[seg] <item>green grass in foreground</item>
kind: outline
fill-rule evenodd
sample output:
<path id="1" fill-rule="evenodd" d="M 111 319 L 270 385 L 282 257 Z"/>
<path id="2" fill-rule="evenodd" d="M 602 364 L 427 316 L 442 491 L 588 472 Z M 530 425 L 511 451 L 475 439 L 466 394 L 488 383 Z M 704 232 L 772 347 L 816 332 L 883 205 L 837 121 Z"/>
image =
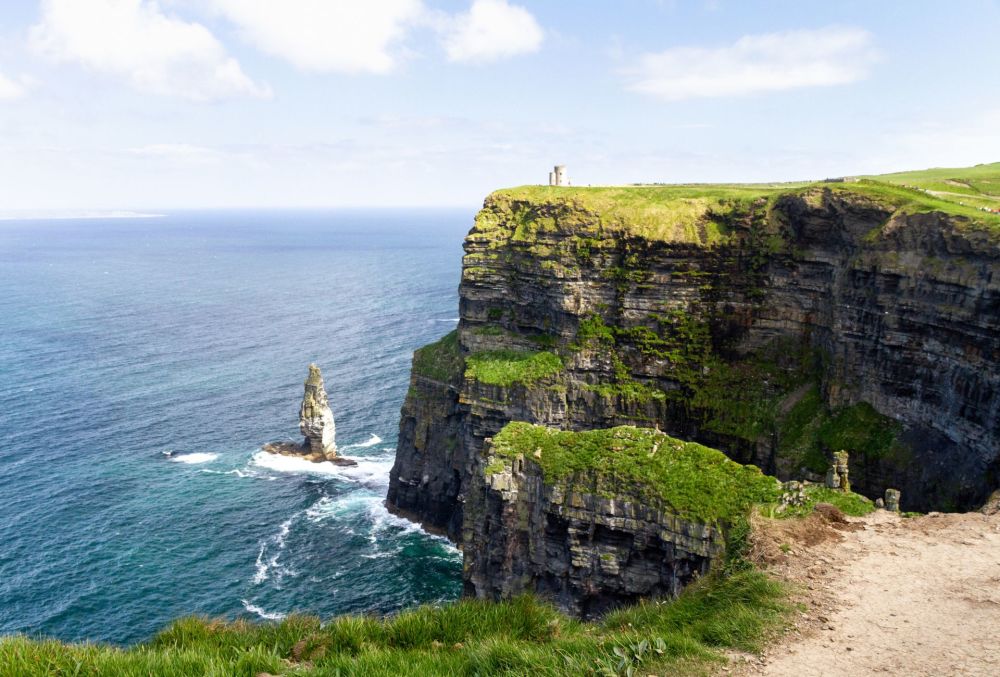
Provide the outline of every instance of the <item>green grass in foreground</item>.
<path id="1" fill-rule="evenodd" d="M 0 638 L 0 675 L 74 677 L 127 677 L 254 676 L 262 672 L 287 676 L 506 675 L 556 676 L 699 673 L 722 659 L 716 649 L 731 648 L 753 651 L 782 628 L 789 611 L 782 585 L 753 570 L 741 570 L 727 577 L 712 575 L 690 586 L 677 600 L 644 603 L 615 612 L 599 623 L 580 623 L 529 596 L 500 603 L 464 600 L 442 607 L 420 607 L 383 620 L 369 617 L 343 616 L 324 624 L 312 617 L 292 617 L 279 623 L 260 624 L 191 618 L 177 621 L 148 643 L 126 648 L 89 644 L 70 644 L 19 637 Z"/>
<path id="2" fill-rule="evenodd" d="M 472 353 L 466 360 L 466 377 L 483 383 L 508 387 L 516 383 L 525 384 L 532 384 L 546 377 L 559 373 L 563 368 L 561 357 L 546 351 L 527 351 L 501 350 Z"/>
<path id="3" fill-rule="evenodd" d="M 493 454 L 503 458 L 513 458 L 520 454 L 540 464 L 546 483 L 554 483 L 584 471 L 600 478 L 603 485 L 633 487 L 647 498 L 661 502 L 683 517 L 708 523 L 731 520 L 747 513 L 752 504 L 775 502 L 782 492 L 776 479 L 765 475 L 755 466 L 736 463 L 719 451 L 695 443 L 678 440 L 652 429 L 628 426 L 579 432 L 564 431 L 520 422 L 511 422 L 493 440 Z"/>

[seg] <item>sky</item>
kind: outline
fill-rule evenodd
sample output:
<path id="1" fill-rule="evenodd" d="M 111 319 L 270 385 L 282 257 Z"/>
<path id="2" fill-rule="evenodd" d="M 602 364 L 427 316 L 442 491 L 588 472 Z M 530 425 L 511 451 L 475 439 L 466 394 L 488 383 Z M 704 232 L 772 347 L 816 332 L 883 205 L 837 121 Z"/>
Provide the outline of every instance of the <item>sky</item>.
<path id="1" fill-rule="evenodd" d="M 1000 160 L 1000 0 L 573 0 L 0 0 L 0 211 L 373 206 L 476 206 L 494 188 L 546 182 L 552 164 L 565 164 L 575 185 L 645 182 L 741 182 L 800 180 L 941 166 L 963 166 Z"/>

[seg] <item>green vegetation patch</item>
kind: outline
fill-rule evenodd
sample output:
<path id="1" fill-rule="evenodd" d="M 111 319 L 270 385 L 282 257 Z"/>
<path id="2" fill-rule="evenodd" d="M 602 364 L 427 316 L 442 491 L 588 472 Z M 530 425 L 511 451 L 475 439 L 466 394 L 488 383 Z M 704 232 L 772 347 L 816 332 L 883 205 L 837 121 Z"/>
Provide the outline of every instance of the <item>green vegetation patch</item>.
<path id="1" fill-rule="evenodd" d="M 446 382 L 452 381 L 462 373 L 464 363 L 458 341 L 458 334 L 456 330 L 451 332 L 438 341 L 423 347 L 415 351 L 413 361 L 413 370 L 416 374 L 439 381 Z"/>
<path id="2" fill-rule="evenodd" d="M 765 475 L 755 466 L 736 463 L 719 451 L 694 443 L 681 441 L 652 429 L 628 426 L 580 432 L 563 431 L 521 422 L 511 422 L 493 440 L 493 453 L 500 457 L 533 459 L 541 466 L 545 482 L 552 484 L 577 478 L 598 478 L 603 486 L 635 486 L 641 496 L 658 502 L 682 517 L 707 523 L 730 520 L 747 512 L 752 504 L 772 502 L 780 496 L 780 486 L 776 479 Z"/>
<path id="3" fill-rule="evenodd" d="M 882 415 L 865 401 L 840 409 L 818 429 L 818 438 L 825 447 L 832 450 L 845 450 L 855 453 L 859 453 L 870 459 L 883 458 L 892 451 L 902 427 L 892 418 Z"/>
<path id="4" fill-rule="evenodd" d="M 972 208 L 994 210 L 1000 209 L 1000 163 L 991 163 L 962 168 L 939 168 L 879 175 L 866 178 L 917 190 L 935 199 Z"/>
<path id="5" fill-rule="evenodd" d="M 802 505 L 789 507 L 780 514 L 772 510 L 773 516 L 784 518 L 801 517 L 806 516 L 813 512 L 817 504 L 822 503 L 832 504 L 846 515 L 858 517 L 868 515 L 876 509 L 874 503 L 869 499 L 859 494 L 831 489 L 821 486 L 810 485 L 805 488 L 806 503 Z"/>
<path id="6" fill-rule="evenodd" d="M 818 388 L 814 386 L 778 421 L 779 455 L 815 473 L 824 474 L 830 465 L 830 452 L 843 450 L 865 462 L 888 458 L 904 461 L 909 451 L 900 440 L 902 425 L 890 417 L 881 414 L 865 401 L 831 410 L 827 407 Z"/>
<path id="7" fill-rule="evenodd" d="M 465 376 L 482 383 L 507 387 L 516 384 L 530 385 L 547 377 L 557 374 L 563 370 L 563 362 L 558 355 L 545 351 L 533 351 L 500 350 L 474 353 L 467 357 Z"/>
<path id="8" fill-rule="evenodd" d="M 178 620 L 148 643 L 126 648 L 92 644 L 66 644 L 17 636 L 0 639 L 0 674 L 24 677 L 119 677 L 123 675 L 170 677 L 197 675 L 253 676 L 261 673 L 308 677 L 332 675 L 376 677 L 406 675 L 540 675 L 557 676 L 703 673 L 710 666 L 724 661 L 720 649 L 757 650 L 765 640 L 783 628 L 791 612 L 783 586 L 758 571 L 744 571 L 729 577 L 711 575 L 687 588 L 677 600 L 645 603 L 610 614 L 603 623 L 580 623 L 529 596 L 502 602 L 464 600 L 444 606 L 423 606 L 386 619 L 346 615 L 322 624 L 318 618 L 295 616 L 278 623 L 227 622 L 198 618 Z"/>

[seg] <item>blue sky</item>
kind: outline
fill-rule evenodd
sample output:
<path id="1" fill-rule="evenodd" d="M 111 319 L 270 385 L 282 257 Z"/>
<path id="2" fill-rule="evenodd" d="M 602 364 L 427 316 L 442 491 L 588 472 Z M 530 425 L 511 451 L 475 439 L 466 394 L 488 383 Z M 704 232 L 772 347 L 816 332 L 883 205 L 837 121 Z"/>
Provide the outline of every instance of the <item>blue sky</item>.
<path id="1" fill-rule="evenodd" d="M 473 206 L 496 187 L 545 181 L 551 164 L 566 163 L 574 183 L 794 180 L 1000 160 L 1000 0 L 922 1 L 579 0 L 575 2 L 506 0 L 12 0 L 0 4 L 0 210 L 456 205 Z"/>

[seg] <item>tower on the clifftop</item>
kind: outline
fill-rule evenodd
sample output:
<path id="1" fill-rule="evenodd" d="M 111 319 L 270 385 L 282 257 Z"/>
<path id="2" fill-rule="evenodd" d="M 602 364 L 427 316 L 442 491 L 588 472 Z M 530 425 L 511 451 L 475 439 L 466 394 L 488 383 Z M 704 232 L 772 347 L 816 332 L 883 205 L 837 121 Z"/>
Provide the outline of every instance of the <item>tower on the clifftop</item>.
<path id="1" fill-rule="evenodd" d="M 555 165 L 553 171 L 549 173 L 549 186 L 568 186 L 569 182 L 565 165 Z"/>

